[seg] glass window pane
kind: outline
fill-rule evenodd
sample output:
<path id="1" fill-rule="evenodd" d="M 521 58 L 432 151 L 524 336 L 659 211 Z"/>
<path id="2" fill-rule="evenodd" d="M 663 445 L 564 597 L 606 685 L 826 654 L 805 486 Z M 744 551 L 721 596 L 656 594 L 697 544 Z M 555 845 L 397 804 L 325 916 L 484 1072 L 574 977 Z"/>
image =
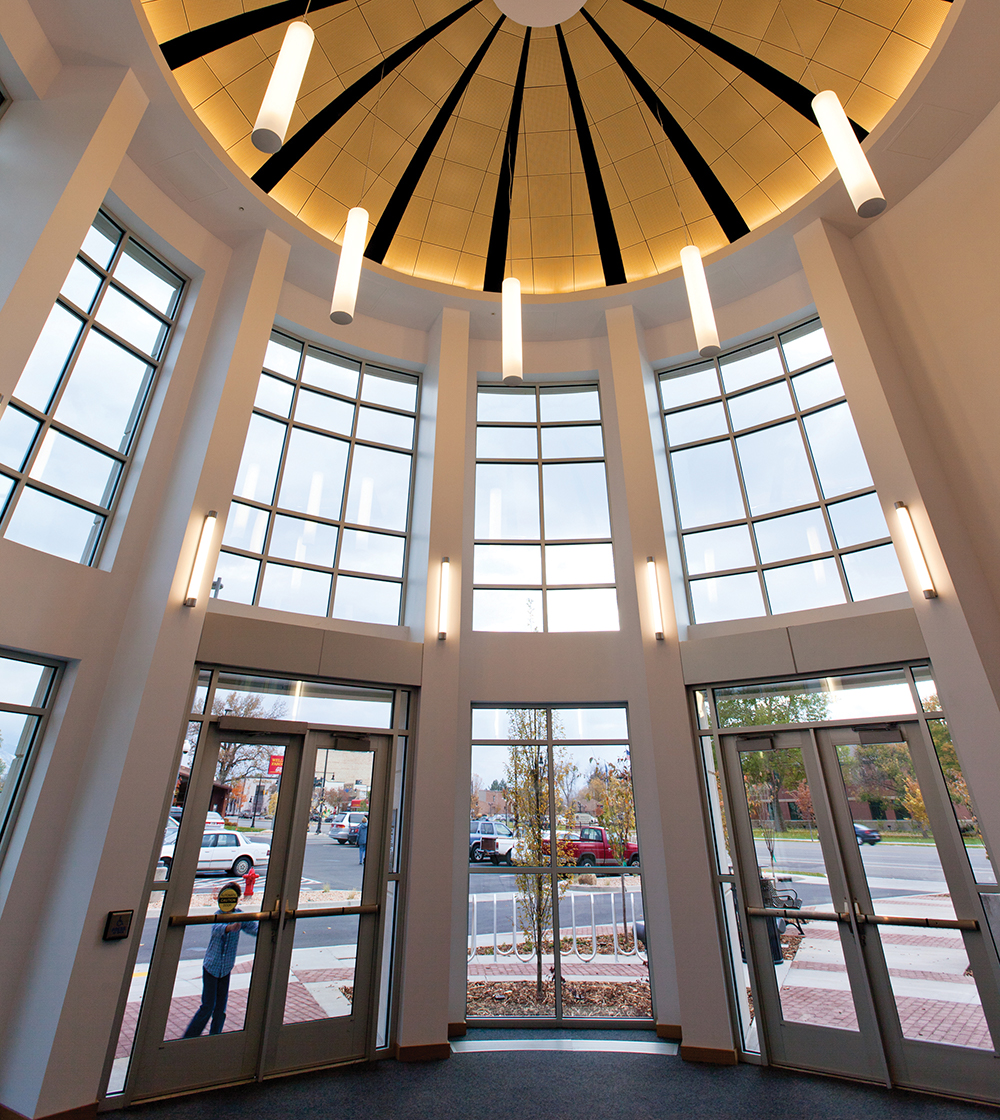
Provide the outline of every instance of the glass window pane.
<path id="1" fill-rule="evenodd" d="M 30 472 L 32 478 L 97 505 L 108 506 L 111 491 L 118 476 L 120 465 L 118 461 L 51 428 L 46 433 Z"/>
<path id="2" fill-rule="evenodd" d="M 361 525 L 405 531 L 407 521 L 411 460 L 410 455 L 357 445 L 354 450 L 345 519 Z"/>
<path id="3" fill-rule="evenodd" d="M 547 464 L 543 466 L 543 481 L 545 534 L 546 540 L 607 537 L 611 535 L 605 470 L 604 463 L 581 463 L 577 464 Z"/>
<path id="4" fill-rule="evenodd" d="M 300 429 L 292 429 L 282 477 L 278 504 L 285 508 L 331 519 L 340 517 L 349 446 L 347 442 Z"/>
<path id="5" fill-rule="evenodd" d="M 872 486 L 872 480 L 848 405 L 844 402 L 804 418 L 805 428 L 824 495 L 829 497 Z"/>
<path id="6" fill-rule="evenodd" d="M 269 555 L 311 564 L 332 567 L 336 548 L 338 529 L 334 526 L 281 515 L 276 515 L 269 547 Z"/>
<path id="7" fill-rule="evenodd" d="M 806 409 L 845 396 L 835 365 L 831 362 L 815 369 L 793 377 L 792 382 L 800 409 Z"/>
<path id="8" fill-rule="evenodd" d="M 859 601 L 880 596 L 906 592 L 907 588 L 892 543 L 869 549 L 847 553 L 842 556 L 845 571 L 853 600 Z"/>
<path id="9" fill-rule="evenodd" d="M 815 509 L 755 523 L 754 528 L 761 562 L 765 564 L 807 555 L 813 555 L 832 550 L 829 535 L 821 510 Z"/>
<path id="10" fill-rule="evenodd" d="M 736 575 L 692 580 L 690 586 L 696 623 L 702 623 L 761 616 L 766 613 L 757 572 Z"/>
<path id="11" fill-rule="evenodd" d="M 340 558 L 340 568 L 386 576 L 402 576 L 405 544 L 405 538 L 345 529 Z"/>
<path id="12" fill-rule="evenodd" d="M 323 616 L 327 615 L 332 575 L 269 562 L 265 567 L 259 599 L 259 606 L 280 610 Z"/>
<path id="13" fill-rule="evenodd" d="M 354 406 L 344 401 L 305 389 L 300 389 L 295 408 L 295 422 L 350 436 L 352 430 L 354 415 Z"/>
<path id="14" fill-rule="evenodd" d="M 286 337 L 272 334 L 267 345 L 264 361 L 264 368 L 293 379 L 297 376 L 299 362 L 302 350 L 302 345 Z"/>
<path id="15" fill-rule="evenodd" d="M 370 408 L 361 408 L 358 417 L 357 438 L 404 448 L 411 448 L 413 444 L 414 426 L 413 418 Z"/>
<path id="16" fill-rule="evenodd" d="M 619 623 L 616 590 L 611 588 L 547 590 L 547 624 L 549 632 L 575 632 L 618 631 Z"/>
<path id="17" fill-rule="evenodd" d="M 781 382 L 735 397 L 729 398 L 728 403 L 734 430 L 748 428 L 792 414 L 794 409 L 786 381 Z"/>
<path id="18" fill-rule="evenodd" d="M 478 426 L 477 431 L 477 458 L 516 459 L 537 459 L 539 451 L 538 446 L 538 429 L 534 427 L 488 427 Z"/>
<path id="19" fill-rule="evenodd" d="M 683 535 L 683 541 L 689 574 L 695 575 L 754 565 L 755 561 L 749 530 L 745 524 L 728 528 Z"/>
<path id="20" fill-rule="evenodd" d="M 790 422 L 739 437 L 736 442 L 751 512 L 756 515 L 813 502 L 818 498 L 797 422 Z"/>
<path id="21" fill-rule="evenodd" d="M 671 453 L 675 488 L 682 526 L 689 527 L 717 523 L 745 517 L 745 510 L 729 440 Z"/>
<path id="22" fill-rule="evenodd" d="M 584 544 L 580 545 L 547 545 L 545 551 L 547 584 L 590 584 L 613 583 L 615 579 L 614 571 L 613 550 L 611 544 Z"/>
<path id="23" fill-rule="evenodd" d="M 369 366 L 364 373 L 362 382 L 361 399 L 368 403 L 385 405 L 411 412 L 415 411 L 416 403 L 417 383 L 414 377 L 383 370 L 375 370 Z"/>
<path id="24" fill-rule="evenodd" d="M 902 668 L 831 676 L 809 680 L 743 685 L 714 690 L 720 727 L 751 725 L 876 718 L 914 712 L 914 706 L 905 672 Z"/>
<path id="25" fill-rule="evenodd" d="M 39 426 L 38 422 L 25 413 L 9 405 L 0 416 L 0 462 L 17 470 L 21 469 Z"/>
<path id="26" fill-rule="evenodd" d="M 915 666 L 911 669 L 915 685 L 921 701 L 921 706 L 925 712 L 938 712 L 942 710 L 935 681 L 930 666 Z"/>
<path id="27" fill-rule="evenodd" d="M 239 502 L 234 501 L 230 507 L 222 544 L 240 549 L 260 553 L 263 548 L 269 517 L 267 512 Z"/>
<path id="28" fill-rule="evenodd" d="M 604 452 L 601 425 L 591 425 L 541 429 L 542 457 L 548 459 L 571 458 L 603 458 Z"/>
<path id="29" fill-rule="evenodd" d="M 627 709 L 620 707 L 611 708 L 553 708 L 553 738 L 559 740 L 586 739 L 628 739 Z"/>
<path id="30" fill-rule="evenodd" d="M 302 382 L 347 396 L 356 397 L 360 372 L 360 364 L 338 356 L 311 349 L 307 351 L 302 374 Z"/>
<path id="31" fill-rule="evenodd" d="M 272 502 L 280 457 L 287 429 L 285 424 L 254 414 L 251 418 L 235 487 L 236 496 L 266 503 Z"/>
<path id="32" fill-rule="evenodd" d="M 834 558 L 819 560 L 765 571 L 764 576 L 772 613 L 783 613 L 842 603 L 846 600 Z"/>
<path id="33" fill-rule="evenodd" d="M 540 418 L 543 423 L 577 421 L 600 420 L 600 407 L 597 387 L 559 387 L 557 388 L 541 388 L 540 393 Z"/>
<path id="34" fill-rule="evenodd" d="M 474 553 L 474 583 L 479 584 L 504 584 L 541 585 L 541 548 L 537 545 L 476 545 Z"/>
<path id="35" fill-rule="evenodd" d="M 966 852 L 977 883 L 991 884 L 997 882 L 996 873 L 987 856 L 982 834 L 964 775 L 946 721 L 942 719 L 928 720 L 928 727 Z M 922 809 L 922 797 L 916 807 Z"/>
<path id="36" fill-rule="evenodd" d="M 333 612 L 333 618 L 391 625 L 398 625 L 402 584 L 341 575 L 337 579 Z"/>
<path id="37" fill-rule="evenodd" d="M 714 364 L 663 375 L 659 378 L 661 394 L 664 408 L 668 409 L 709 399 L 720 395 L 720 387 Z"/>
<path id="38" fill-rule="evenodd" d="M 810 364 L 830 355 L 830 347 L 824 330 L 817 320 L 793 329 L 781 335 L 780 339 L 786 362 L 790 371 Z"/>
<path id="39" fill-rule="evenodd" d="M 474 708 L 472 714 L 472 734 L 474 738 L 485 739 L 545 739 L 547 735 L 547 714 L 545 709 L 493 708 Z"/>
<path id="40" fill-rule="evenodd" d="M 114 275 L 116 280 L 130 288 L 134 293 L 165 315 L 171 315 L 184 282 L 165 265 L 133 241 L 129 240 L 115 268 Z"/>
<path id="41" fill-rule="evenodd" d="M 159 356 L 161 346 L 167 334 L 167 326 L 162 321 L 115 287 L 110 286 L 106 291 L 96 314 L 97 321 L 127 342 L 155 358 Z"/>
<path id="42" fill-rule="evenodd" d="M 0 473 L 0 516 L 5 509 L 7 501 L 14 486 L 14 480 Z"/>
<path id="43" fill-rule="evenodd" d="M 247 604 L 252 603 L 256 586 L 260 565 L 259 561 L 249 558 L 221 551 L 219 557 L 213 582 L 221 580 L 221 587 L 216 594 L 215 590 L 211 593 L 221 599 Z"/>
<path id="44" fill-rule="evenodd" d="M 255 408 L 262 409 L 287 418 L 290 412 L 293 393 L 293 386 L 287 382 L 263 373 L 260 378 L 254 404 Z"/>
<path id="45" fill-rule="evenodd" d="M 50 313 L 15 388 L 13 396 L 43 412 L 47 409 L 53 393 L 82 330 L 83 321 L 63 306 L 56 304 Z"/>
<path id="46" fill-rule="evenodd" d="M 511 632 L 540 632 L 543 627 L 541 590 L 484 590 L 476 589 L 473 593 L 473 629 L 478 631 Z"/>
<path id="47" fill-rule="evenodd" d="M 102 213 L 98 213 L 83 242 L 82 251 L 103 268 L 107 268 L 110 263 L 123 232 Z"/>
<path id="48" fill-rule="evenodd" d="M 679 412 L 667 414 L 665 418 L 668 443 L 674 445 L 691 442 L 724 434 L 728 431 L 728 427 L 724 408 L 721 402 L 716 402 Z"/>
<path id="49" fill-rule="evenodd" d="M 91 330 L 85 341 L 55 413 L 57 419 L 109 447 L 124 450 L 129 441 L 137 401 L 152 372 L 151 366 L 96 330 Z"/>
<path id="50" fill-rule="evenodd" d="M 92 269 L 78 257 L 71 268 L 61 289 L 60 294 L 85 312 L 89 313 L 102 280 L 101 275 Z"/>
<path id="51" fill-rule="evenodd" d="M 829 505 L 828 509 L 838 545 L 842 548 L 889 536 L 889 531 L 877 494 L 873 493 Z"/>
<path id="52" fill-rule="evenodd" d="M 781 376 L 784 372 L 780 360 L 777 347 L 772 340 L 767 340 L 728 356 L 719 359 L 723 382 L 727 392 L 733 392 L 756 383 Z"/>
<path id="53" fill-rule="evenodd" d="M 475 535 L 477 539 L 539 539 L 540 532 L 538 482 L 538 468 L 533 465 L 479 464 L 476 469 Z"/>
<path id="54" fill-rule="evenodd" d="M 42 665 L 13 658 L 1 657 L 0 662 L 0 703 L 4 703 L 25 706 L 43 706 L 45 699 L 45 691 L 52 672 L 51 668 Z M 6 744 L 5 750 L 12 751 L 17 739 L 5 738 L 0 741 Z"/>
<path id="55" fill-rule="evenodd" d="M 28 487 L 21 494 L 4 534 L 6 539 L 79 563 L 89 563 L 96 543 L 97 535 L 104 519 L 84 509 Z"/>
<path id="56" fill-rule="evenodd" d="M 480 387 L 477 393 L 477 421 L 534 423 L 537 419 L 534 388 Z"/>

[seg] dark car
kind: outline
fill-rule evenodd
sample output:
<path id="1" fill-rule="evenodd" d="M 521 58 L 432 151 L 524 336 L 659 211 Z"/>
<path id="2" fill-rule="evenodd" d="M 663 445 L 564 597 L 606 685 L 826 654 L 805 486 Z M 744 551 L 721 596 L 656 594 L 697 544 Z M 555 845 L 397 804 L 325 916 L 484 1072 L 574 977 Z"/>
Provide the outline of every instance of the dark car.
<path id="1" fill-rule="evenodd" d="M 854 825 L 855 834 L 858 841 L 859 845 L 867 843 L 873 846 L 880 841 L 881 835 L 877 830 L 863 826 L 855 822 Z"/>

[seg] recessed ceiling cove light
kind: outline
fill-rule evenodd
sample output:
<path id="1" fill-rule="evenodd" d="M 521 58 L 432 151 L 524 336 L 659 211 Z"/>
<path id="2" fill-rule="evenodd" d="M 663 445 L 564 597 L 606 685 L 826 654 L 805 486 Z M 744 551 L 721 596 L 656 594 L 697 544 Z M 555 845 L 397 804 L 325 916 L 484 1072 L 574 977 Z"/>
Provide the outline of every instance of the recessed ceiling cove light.
<path id="1" fill-rule="evenodd" d="M 495 0 L 497 6 L 504 15 L 522 25 L 533 27 L 550 27 L 561 23 L 580 11 L 584 4 L 584 0 Z"/>

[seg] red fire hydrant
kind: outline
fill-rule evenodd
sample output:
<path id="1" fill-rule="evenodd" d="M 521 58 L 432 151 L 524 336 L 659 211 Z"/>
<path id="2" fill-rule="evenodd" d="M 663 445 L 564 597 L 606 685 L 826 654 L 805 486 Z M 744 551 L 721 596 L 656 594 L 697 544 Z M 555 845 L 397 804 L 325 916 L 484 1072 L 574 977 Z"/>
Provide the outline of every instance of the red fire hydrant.
<path id="1" fill-rule="evenodd" d="M 259 876 L 252 867 L 244 874 L 245 888 L 244 897 L 250 899 L 254 893 L 254 886 L 256 881 Z"/>

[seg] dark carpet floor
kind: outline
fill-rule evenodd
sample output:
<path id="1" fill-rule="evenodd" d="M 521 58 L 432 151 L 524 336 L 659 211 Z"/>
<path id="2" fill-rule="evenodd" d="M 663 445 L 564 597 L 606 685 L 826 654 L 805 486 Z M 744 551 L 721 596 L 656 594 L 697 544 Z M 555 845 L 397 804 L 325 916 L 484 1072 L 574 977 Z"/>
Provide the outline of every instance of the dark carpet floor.
<path id="1" fill-rule="evenodd" d="M 873 1088 L 837 1080 L 753 1066 L 718 1067 L 689 1063 L 670 1057 L 624 1053 L 522 1052 L 454 1054 L 448 1061 L 416 1064 L 387 1061 L 228 1089 L 134 1107 L 128 1111 L 139 1120 L 416 1120 L 683 1120 L 984 1120 L 998 1110 L 905 1092 Z"/>

